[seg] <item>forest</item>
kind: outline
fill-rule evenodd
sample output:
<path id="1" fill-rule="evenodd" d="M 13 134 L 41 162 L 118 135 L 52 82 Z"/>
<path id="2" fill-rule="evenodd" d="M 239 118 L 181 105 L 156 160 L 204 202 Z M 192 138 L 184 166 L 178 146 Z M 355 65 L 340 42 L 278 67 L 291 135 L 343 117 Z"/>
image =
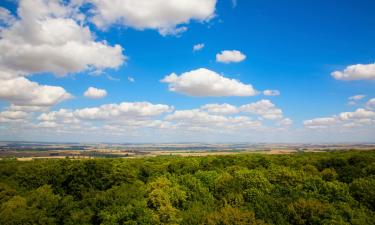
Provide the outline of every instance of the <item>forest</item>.
<path id="1" fill-rule="evenodd" d="M 190 157 L 166 156 L 129 159 L 37 160 L 23 162 L 12 159 L 0 159 L 0 223 L 5 225 L 36 224 L 44 225 L 63 224 L 79 225 L 88 224 L 106 225 L 119 224 L 182 224 L 186 225 L 203 224 L 211 225 L 260 224 L 355 224 L 360 225 L 375 224 L 375 151 L 341 151 L 322 153 L 302 153 L 286 155 L 243 154 L 224 156 Z"/>

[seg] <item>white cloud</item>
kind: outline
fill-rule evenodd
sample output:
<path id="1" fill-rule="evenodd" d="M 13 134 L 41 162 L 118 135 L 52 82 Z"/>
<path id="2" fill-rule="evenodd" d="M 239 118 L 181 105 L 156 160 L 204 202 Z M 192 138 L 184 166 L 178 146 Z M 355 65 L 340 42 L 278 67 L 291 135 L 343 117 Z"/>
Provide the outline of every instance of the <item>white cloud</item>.
<path id="1" fill-rule="evenodd" d="M 366 107 L 375 109 L 375 98 L 371 98 L 373 99 L 368 100 L 367 104 L 366 102 Z"/>
<path id="2" fill-rule="evenodd" d="M 342 71 L 336 71 L 330 74 L 336 79 L 339 80 L 374 80 L 375 78 L 375 63 L 373 64 L 361 64 L 351 65 L 347 67 Z"/>
<path id="3" fill-rule="evenodd" d="M 202 50 L 205 46 L 205 44 L 204 43 L 201 43 L 197 44 L 193 46 L 193 50 L 194 52 L 197 51 Z"/>
<path id="4" fill-rule="evenodd" d="M 118 104 L 109 104 L 103 105 L 99 107 L 87 108 L 80 109 L 74 111 L 74 115 L 81 119 L 89 119 L 94 120 L 99 119 L 112 119 L 122 117 L 129 117 L 133 118 L 142 117 L 150 117 L 160 115 L 163 113 L 169 112 L 174 109 L 168 105 L 156 104 L 152 104 L 148 102 L 125 102 Z"/>
<path id="5" fill-rule="evenodd" d="M 349 100 L 347 104 L 350 106 L 354 106 L 357 105 L 358 101 L 359 101 L 366 97 L 365 95 L 353 95 L 355 96 L 351 96 L 347 99 Z"/>
<path id="6" fill-rule="evenodd" d="M 99 28 L 105 28 L 114 23 L 120 24 L 140 30 L 149 29 L 157 29 L 161 35 L 174 35 L 186 31 L 186 27 L 181 25 L 188 24 L 192 19 L 201 22 L 206 22 L 213 18 L 215 15 L 216 0 L 155 0 L 151 1 L 147 0 L 108 0 L 104 1 L 100 0 L 86 0 L 94 6 L 92 12 L 94 15 L 92 20 Z"/>
<path id="7" fill-rule="evenodd" d="M 129 76 L 128 77 L 128 81 L 133 82 L 135 82 L 135 79 L 133 77 Z"/>
<path id="8" fill-rule="evenodd" d="M 336 124 L 337 121 L 336 118 L 332 117 L 324 117 L 322 118 L 317 118 L 310 120 L 305 120 L 303 123 L 305 127 L 314 129 L 319 128 L 327 128 L 325 127 L 330 126 Z"/>
<path id="9" fill-rule="evenodd" d="M 0 29 L 3 26 L 8 26 L 12 24 L 15 20 L 14 16 L 11 13 L 8 9 L 1 7 L 0 8 Z"/>
<path id="10" fill-rule="evenodd" d="M 77 9 L 56 1 L 30 0 L 21 0 L 17 11 L 19 18 L 8 27 L 1 30 L 0 35 L 0 70 L 11 71 L 18 75 L 25 75 L 30 73 L 51 72 L 61 76 L 70 73 L 80 72 L 88 69 L 95 70 L 101 70 L 107 68 L 116 68 L 122 64 L 126 58 L 122 53 L 122 47 L 118 45 L 110 46 L 104 41 L 95 41 L 94 36 L 90 31 L 88 26 L 80 25 L 83 15 L 77 12 Z"/>
<path id="11" fill-rule="evenodd" d="M 10 102 L 13 108 L 17 107 L 27 111 L 40 111 L 72 97 L 64 88 L 55 86 L 43 85 L 31 81 L 24 77 L 31 74 L 49 72 L 59 76 L 64 76 L 69 73 L 74 73 L 86 70 L 97 71 L 107 68 L 116 68 L 122 64 L 126 58 L 122 53 L 122 47 L 118 45 L 110 46 L 104 41 L 96 41 L 88 26 L 83 25 L 85 17 L 77 8 L 70 4 L 59 1 L 31 0 L 22 0 L 18 2 L 17 17 L 13 17 L 8 10 L 0 8 L 0 16 L 2 21 L 6 20 L 6 26 L 0 28 L 0 99 Z"/>
<path id="12" fill-rule="evenodd" d="M 38 139 L 49 135 L 54 141 L 57 133 L 60 140 L 70 140 L 65 138 L 69 137 L 78 138 L 75 140 L 81 140 L 88 137 L 95 138 L 90 140 L 115 140 L 112 138 L 119 137 L 118 141 L 123 140 L 128 140 L 139 136 L 139 141 L 151 140 L 152 137 L 159 141 L 175 140 L 177 136 L 182 137 L 181 141 L 192 138 L 198 141 L 207 141 L 216 136 L 216 141 L 231 140 L 250 140 L 249 137 L 255 135 L 264 135 L 283 130 L 285 133 L 293 122 L 288 118 L 282 118 L 270 121 L 265 121 L 260 117 L 251 117 L 238 110 L 240 107 L 228 104 L 207 104 L 202 106 L 197 109 L 181 110 L 174 111 L 172 106 L 158 104 L 154 104 L 147 102 L 124 102 L 117 104 L 107 104 L 94 107 L 75 109 L 60 109 L 56 111 L 45 112 L 40 114 L 22 112 L 16 113 L 16 107 L 1 116 L 0 134 L 12 135 L 2 128 L 11 126 L 12 132 L 16 134 L 31 135 L 37 134 Z M 32 133 L 28 132 L 32 128 Z"/>
<path id="13" fill-rule="evenodd" d="M 280 94 L 281 93 L 277 90 L 264 90 L 263 93 L 265 96 L 279 96 Z"/>
<path id="14" fill-rule="evenodd" d="M 97 99 L 102 98 L 106 96 L 107 96 L 107 91 L 103 89 L 93 88 L 95 87 L 90 87 L 84 92 L 84 96 L 88 98 Z"/>
<path id="15" fill-rule="evenodd" d="M 292 125 L 293 123 L 293 121 L 289 118 L 285 118 L 281 120 L 277 123 L 279 126 L 284 126 L 288 127 Z"/>
<path id="16" fill-rule="evenodd" d="M 107 74 L 107 78 L 112 81 L 120 81 L 120 79 L 118 78 L 112 77 L 111 75 Z"/>
<path id="17" fill-rule="evenodd" d="M 353 112 L 344 112 L 339 114 L 338 118 L 343 121 L 353 120 L 364 119 L 375 119 L 375 112 L 360 108 Z"/>
<path id="18" fill-rule="evenodd" d="M 157 116 L 170 111 L 174 108 L 167 105 L 157 104 L 152 104 L 148 102 L 124 102 L 119 104 L 107 104 L 96 107 L 77 109 L 76 110 L 60 109 L 59 111 L 55 111 L 41 114 L 38 120 L 45 121 L 67 121 L 90 120 L 117 120 L 126 118 L 131 119 L 144 118 Z"/>
<path id="19" fill-rule="evenodd" d="M 48 109 L 48 107 L 43 106 L 39 106 L 21 105 L 17 105 L 11 104 L 8 108 L 9 111 L 15 111 L 32 112 L 38 112 L 47 111 Z"/>
<path id="20" fill-rule="evenodd" d="M 180 93 L 191 96 L 253 96 L 258 94 L 251 84 L 244 84 L 239 81 L 234 79 L 230 79 L 222 76 L 213 71 L 203 68 L 183 73 L 179 76 L 173 73 L 166 77 L 160 82 L 169 83 L 169 90 L 175 92 Z"/>
<path id="21" fill-rule="evenodd" d="M 364 95 L 353 95 L 355 96 L 351 96 L 347 99 L 350 100 L 357 101 L 361 100 L 367 96 Z"/>
<path id="22" fill-rule="evenodd" d="M 0 113 L 0 122 L 7 122 L 22 121 L 28 117 L 29 115 L 28 113 L 21 111 L 3 111 L 1 112 Z"/>
<path id="23" fill-rule="evenodd" d="M 213 114 L 235 114 L 239 112 L 239 111 L 236 106 L 235 106 L 228 104 L 224 103 L 226 104 L 208 104 L 201 106 L 201 109 Z"/>
<path id="24" fill-rule="evenodd" d="M 337 115 L 329 117 L 317 118 L 310 120 L 306 120 L 303 122 L 304 126 L 308 128 L 319 129 L 336 128 L 334 129 L 344 128 L 348 128 L 348 129 L 356 127 L 371 126 L 375 124 L 375 112 L 370 110 L 362 109 L 364 108 L 360 108 L 355 111 L 351 112 L 343 112 Z"/>
<path id="25" fill-rule="evenodd" d="M 246 55 L 237 50 L 223 50 L 225 51 L 221 51 L 221 53 L 216 54 L 216 61 L 219 62 L 226 63 L 230 63 L 234 62 L 235 63 L 240 62 L 246 59 Z"/>
<path id="26" fill-rule="evenodd" d="M 221 115 L 212 115 L 207 112 L 196 109 L 190 110 L 180 110 L 176 111 L 172 114 L 168 115 L 165 119 L 168 121 L 173 121 L 177 123 L 177 127 L 182 130 L 198 131 L 202 131 L 221 132 L 226 133 L 234 130 L 245 129 L 256 129 L 262 126 L 260 121 L 252 120 L 249 117 L 243 116 L 228 117 Z"/>
<path id="27" fill-rule="evenodd" d="M 67 92 L 64 88 L 56 86 L 42 85 L 31 81 L 23 77 L 17 77 L 10 79 L 0 79 L 1 84 L 0 87 L 0 98 L 13 104 L 19 106 L 33 106 L 48 107 L 56 104 L 62 101 L 72 98 L 72 95 Z"/>
<path id="28" fill-rule="evenodd" d="M 239 108 L 241 112 L 245 112 L 250 113 L 261 116 L 263 118 L 272 120 L 281 119 L 283 118 L 282 110 L 278 108 L 269 100 L 261 100 L 254 103 L 243 105 Z"/>
<path id="29" fill-rule="evenodd" d="M 74 113 L 70 110 L 66 109 L 59 109 L 61 110 L 44 113 L 42 113 L 37 119 L 43 122 L 55 123 L 62 124 L 60 123 L 67 124 L 77 124 L 79 123 L 79 119 L 75 117 Z"/>

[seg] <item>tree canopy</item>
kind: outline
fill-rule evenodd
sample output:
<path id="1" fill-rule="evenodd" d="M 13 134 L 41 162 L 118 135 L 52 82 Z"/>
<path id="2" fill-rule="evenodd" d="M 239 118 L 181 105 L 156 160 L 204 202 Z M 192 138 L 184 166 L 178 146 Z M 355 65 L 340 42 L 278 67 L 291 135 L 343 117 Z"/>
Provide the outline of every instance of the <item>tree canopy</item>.
<path id="1" fill-rule="evenodd" d="M 303 153 L 288 155 L 244 154 L 225 156 L 189 157 L 165 156 L 150 158 L 122 159 L 50 160 L 37 160 L 24 162 L 8 159 L 0 160 L 0 224 L 8 225 L 23 224 L 39 224 L 43 225 L 66 224 L 78 225 L 83 224 L 109 225 L 120 224 L 213 224 L 229 225 L 238 224 L 353 224 L 375 224 L 375 151 L 347 151 L 324 153 Z"/>

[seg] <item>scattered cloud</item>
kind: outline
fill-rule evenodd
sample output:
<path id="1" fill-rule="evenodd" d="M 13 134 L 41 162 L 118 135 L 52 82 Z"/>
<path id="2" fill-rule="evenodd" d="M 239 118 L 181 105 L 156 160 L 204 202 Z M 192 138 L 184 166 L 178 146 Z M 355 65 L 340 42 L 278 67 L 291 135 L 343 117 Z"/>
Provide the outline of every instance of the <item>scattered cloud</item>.
<path id="1" fill-rule="evenodd" d="M 370 108 L 375 109 L 375 98 L 373 98 L 369 100 L 368 101 L 366 104 L 366 107 Z"/>
<path id="2" fill-rule="evenodd" d="M 197 109 L 191 110 L 180 110 L 176 111 L 172 114 L 166 116 L 166 121 L 172 121 L 176 123 L 178 128 L 186 130 L 195 131 L 207 131 L 222 132 L 226 133 L 234 130 L 249 129 L 256 129 L 261 127 L 262 125 L 260 121 L 254 120 L 248 117 L 244 116 L 226 117 L 228 116 L 208 114 L 210 113 Z"/>
<path id="3" fill-rule="evenodd" d="M 280 94 L 281 93 L 277 90 L 264 90 L 263 93 L 265 96 L 279 96 Z"/>
<path id="4" fill-rule="evenodd" d="M 342 71 L 336 71 L 330 74 L 336 79 L 339 80 L 375 80 L 375 63 L 373 64 L 361 64 L 351 65 L 347 67 Z"/>
<path id="5" fill-rule="evenodd" d="M 357 101 L 348 101 L 348 103 L 346 103 L 350 106 L 354 106 L 357 105 Z"/>
<path id="6" fill-rule="evenodd" d="M 109 46 L 106 41 L 95 41 L 95 35 L 92 34 L 88 26 L 82 25 L 81 18 L 85 15 L 78 13 L 76 9 L 59 1 L 27 0 L 20 0 L 18 10 L 18 19 L 13 22 L 8 26 L 1 30 L 0 35 L 0 52 L 7 52 L 0 57 L 0 70 L 5 71 L 13 71 L 17 75 L 26 75 L 32 73 L 50 72 L 59 76 L 63 76 L 69 73 L 74 73 L 86 70 L 92 70 L 110 68 L 116 68 L 121 65 L 126 60 L 126 56 L 122 55 L 123 50 L 120 45 Z"/>
<path id="7" fill-rule="evenodd" d="M 107 78 L 112 81 L 120 81 L 120 79 L 118 78 L 116 78 L 110 75 L 107 75 Z"/>
<path id="8" fill-rule="evenodd" d="M 184 94 L 190 96 L 197 96 L 201 97 L 210 96 L 253 96 L 259 93 L 253 88 L 251 84 L 244 84 L 237 80 L 224 77 L 220 75 L 213 71 L 203 68 L 183 73 L 179 76 L 173 73 L 165 77 L 161 82 L 168 83 L 170 91 Z"/>
<path id="9" fill-rule="evenodd" d="M 67 92 L 64 88 L 56 86 L 43 85 L 33 82 L 29 80 L 24 77 L 17 77 L 10 79 L 0 79 L 1 84 L 0 87 L 0 99 L 4 100 L 14 105 L 18 106 L 49 107 L 68 99 L 72 98 L 72 95 Z"/>
<path id="10" fill-rule="evenodd" d="M 288 127 L 292 125 L 293 123 L 293 121 L 289 118 L 286 118 L 282 119 L 276 123 L 280 126 L 283 126 Z"/>
<path id="11" fill-rule="evenodd" d="M 202 50 L 205 46 L 205 44 L 204 43 L 200 43 L 193 46 L 193 52 L 194 52 Z"/>
<path id="12" fill-rule="evenodd" d="M 313 129 L 317 129 L 317 128 L 321 129 L 322 128 L 327 128 L 325 127 L 330 126 L 336 124 L 337 121 L 336 118 L 332 117 L 324 117 L 320 118 L 317 118 L 309 120 L 305 120 L 303 123 L 305 127 Z"/>
<path id="13" fill-rule="evenodd" d="M 161 35 L 175 35 L 183 32 L 187 30 L 186 24 L 193 20 L 201 22 L 205 22 L 210 20 L 215 16 L 216 0 L 155 0 L 151 1 L 147 0 L 125 0 L 121 1 L 113 0 L 108 0 L 104 1 L 98 0 L 86 0 L 93 5 L 93 16 L 91 19 L 94 24 L 100 28 L 106 28 L 112 24 L 121 24 L 125 26 L 134 28 L 138 30 L 151 29 L 158 30 Z"/>
<path id="14" fill-rule="evenodd" d="M 349 102 L 348 100 L 348 105 L 353 106 L 357 105 L 358 101 L 359 101 L 365 98 L 367 96 L 363 95 L 353 95 L 355 96 L 351 96 L 348 98 Z"/>
<path id="15" fill-rule="evenodd" d="M 246 59 L 246 55 L 237 50 L 223 50 L 225 51 L 221 51 L 221 53 L 216 54 L 216 60 L 217 62 L 226 63 L 237 63 L 242 61 Z"/>
<path id="16" fill-rule="evenodd" d="M 265 99 L 252 103 L 244 105 L 243 105 L 239 108 L 241 112 L 244 112 L 254 114 L 260 116 L 265 119 L 273 120 L 282 119 L 283 117 L 282 110 L 278 108 L 269 100 L 263 100 Z"/>
<path id="17" fill-rule="evenodd" d="M 15 111 L 32 112 L 41 112 L 48 111 L 48 107 L 43 106 L 39 106 L 21 105 L 16 105 L 12 104 L 6 108 L 10 111 Z"/>
<path id="18" fill-rule="evenodd" d="M 342 128 L 348 128 L 368 126 L 373 126 L 375 123 L 375 112 L 370 110 L 360 108 L 352 112 L 343 112 L 337 115 L 332 116 L 328 117 L 317 118 L 309 120 L 305 120 L 303 123 L 305 127 L 313 129 Z"/>
<path id="19" fill-rule="evenodd" d="M 155 116 L 159 115 L 163 113 L 169 112 L 174 109 L 168 105 L 156 104 L 152 104 L 148 102 L 124 102 L 119 104 L 109 104 L 103 105 L 99 107 L 87 108 L 80 109 L 74 111 L 74 115 L 81 119 L 88 119 L 92 120 L 103 119 L 112 119 L 122 117 L 130 117 L 134 118 Z"/>
<path id="20" fill-rule="evenodd" d="M 90 87 L 84 92 L 84 96 L 88 98 L 97 99 L 102 98 L 106 96 L 107 96 L 107 91 L 103 89 L 99 89 L 94 87 Z"/>
<path id="21" fill-rule="evenodd" d="M 21 111 L 4 111 L 0 112 L 0 121 L 1 123 L 6 122 L 16 122 L 25 120 L 29 115 L 28 113 Z"/>
<path id="22" fill-rule="evenodd" d="M 67 109 L 59 109 L 61 110 L 43 113 L 37 118 L 38 120 L 44 122 L 48 122 L 51 126 L 51 123 L 60 124 L 77 124 L 79 123 L 79 119 L 77 119 L 72 111 Z"/>
<path id="23" fill-rule="evenodd" d="M 14 23 L 15 19 L 15 18 L 8 9 L 1 7 L 0 8 L 0 28 L 5 26 L 9 26 Z"/>
<path id="24" fill-rule="evenodd" d="M 351 96 L 347 99 L 349 100 L 358 101 L 366 97 L 365 95 L 353 95 L 355 96 Z"/>
<path id="25" fill-rule="evenodd" d="M 213 114 L 224 114 L 222 115 L 229 114 L 235 114 L 239 112 L 238 108 L 235 106 L 225 103 L 223 104 L 208 104 L 201 106 L 201 110 L 203 110 Z"/>
<path id="26" fill-rule="evenodd" d="M 129 76 L 128 77 L 128 81 L 131 82 L 135 82 L 135 79 L 133 77 Z"/>
<path id="27" fill-rule="evenodd" d="M 0 79 L 1 83 L 0 90 L 0 99 L 9 102 L 12 108 L 18 108 L 27 111 L 40 111 L 73 97 L 63 87 L 44 85 L 29 80 L 26 76 L 45 72 L 60 76 L 87 70 L 93 72 L 109 68 L 116 68 L 123 64 L 126 58 L 120 45 L 110 45 L 105 41 L 97 41 L 95 35 L 90 30 L 89 26 L 84 23 L 85 15 L 81 13 L 77 7 L 72 4 L 59 1 L 29 0 L 20 0 L 18 4 L 17 15 L 13 16 L 7 9 L 0 8 L 1 31 L 0 36 Z"/>
<path id="28" fill-rule="evenodd" d="M 154 104 L 147 102 L 123 102 L 118 104 L 107 104 L 96 107 L 84 108 L 72 110 L 68 109 L 61 109 L 57 111 L 46 112 L 38 116 L 37 120 L 39 121 L 36 127 L 44 129 L 57 128 L 66 132 L 96 131 L 100 128 L 102 130 L 106 130 L 110 129 L 112 135 L 113 130 L 128 132 L 130 127 L 142 129 L 153 127 L 156 128 L 159 124 L 159 128 L 164 126 L 158 122 L 154 118 L 168 112 L 172 111 L 173 107 L 166 105 Z"/>
<path id="29" fill-rule="evenodd" d="M 40 135 L 49 135 L 52 129 L 55 133 L 61 133 L 61 135 L 74 134 L 79 134 L 92 135 L 96 137 L 103 137 L 104 134 L 108 137 L 122 136 L 127 137 L 134 135 L 144 137 L 150 135 L 154 135 L 156 129 L 160 136 L 171 137 L 171 135 L 179 135 L 193 137 L 202 137 L 202 135 L 229 135 L 232 137 L 244 136 L 259 133 L 273 132 L 287 129 L 291 126 L 292 122 L 289 118 L 281 117 L 278 119 L 265 121 L 260 117 L 253 117 L 240 110 L 243 106 L 236 106 L 225 103 L 221 104 L 209 104 L 203 105 L 195 109 L 179 110 L 174 110 L 173 106 L 158 104 L 154 104 L 147 102 L 123 102 L 116 104 L 106 104 L 95 107 L 72 109 L 63 108 L 59 110 L 39 113 L 33 112 L 32 114 L 24 111 L 16 111 L 17 108 L 9 109 L 0 114 L 0 122 L 7 123 L 17 123 L 17 126 L 11 126 L 16 130 L 21 127 L 20 131 L 27 129 L 32 129 Z"/>

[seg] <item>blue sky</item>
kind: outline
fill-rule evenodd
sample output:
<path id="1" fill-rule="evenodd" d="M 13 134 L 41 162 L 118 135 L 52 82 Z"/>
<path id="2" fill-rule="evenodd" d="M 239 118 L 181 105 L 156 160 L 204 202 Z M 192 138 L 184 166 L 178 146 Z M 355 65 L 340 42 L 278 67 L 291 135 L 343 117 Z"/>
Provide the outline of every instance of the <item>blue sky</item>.
<path id="1" fill-rule="evenodd" d="M 128 8 L 94 1 L 76 1 L 80 3 L 36 0 L 49 13 L 39 12 L 29 0 L 5 1 L 0 3 L 0 73 L 0 82 L 4 84 L 0 94 L 0 105 L 2 109 L 0 116 L 0 140 L 147 142 L 209 141 L 282 142 L 340 142 L 347 141 L 374 142 L 375 130 L 375 15 L 375 2 L 370 0 L 350 1 L 281 1 L 259 0 L 250 1 L 238 0 L 235 5 L 231 0 L 205 0 L 186 4 L 181 12 L 160 0 L 158 5 Z M 236 79 L 237 84 L 250 85 L 258 94 L 244 90 L 239 95 L 234 93 L 240 86 L 212 94 L 208 85 L 214 86 L 215 81 L 206 82 L 203 78 L 210 72 L 226 81 L 220 84 L 226 86 L 230 79 Z M 66 47 L 71 41 L 87 47 L 87 43 L 100 43 L 108 52 L 95 51 L 90 56 L 78 51 L 74 54 L 83 65 L 74 65 L 64 51 L 75 51 Z M 118 115 L 102 105 L 147 102 L 151 108 L 131 109 L 132 105 Z M 215 56 L 225 50 L 239 52 L 247 58 L 238 61 L 231 59 L 223 63 L 217 60 Z M 63 88 L 62 93 L 48 95 L 47 90 L 42 93 L 32 90 L 44 85 Z M 75 23 L 82 33 L 81 37 L 65 36 L 69 31 L 68 20 Z M 226 108 L 224 103 L 237 108 L 232 112 L 216 112 L 202 106 L 215 103 L 215 108 Z M 105 90 L 106 96 L 83 96 L 88 87 Z M 181 78 L 188 74 L 182 82 L 160 82 L 172 73 Z M 170 108 L 144 116 L 142 110 L 154 110 L 153 106 L 159 104 Z M 51 30 L 41 34 L 33 24 L 53 24 Z M 280 94 L 276 96 L 265 96 L 263 90 L 277 90 Z M 17 85 L 21 78 L 25 89 L 35 94 L 21 93 L 23 85 Z M 59 53 L 43 48 L 59 45 Z M 205 44 L 201 50 L 192 51 L 195 44 Z M 90 115 L 83 115 L 80 110 L 85 108 L 90 109 Z M 55 28 L 65 32 L 54 38 Z M 150 13 L 148 17 L 136 17 L 144 12 Z M 52 113 L 65 110 L 59 118 Z M 91 36 L 87 39 L 84 29 L 90 30 Z M 176 91 L 170 91 L 169 85 L 177 85 Z M 31 49 L 28 55 L 19 49 Z M 113 49 L 117 45 L 123 49 L 119 52 Z M 31 10 L 33 15 L 19 13 Z M 336 71 L 341 75 L 336 77 L 331 74 Z M 21 88 L 17 93 L 10 93 L 14 89 Z M 38 87 L 31 87 L 30 82 L 36 83 Z M 179 86 L 189 83 L 188 89 Z M 132 0 L 124 0 L 122 4 L 128 4 Z M 183 32 L 178 31 L 178 27 L 185 27 Z M 104 10 L 113 10 L 108 16 Z M 110 61 L 98 60 L 102 56 Z M 21 33 L 29 26 L 29 32 Z M 26 24 L 27 15 L 31 22 Z M 46 103 L 42 98 L 52 100 Z M 207 69 L 198 73 L 199 68 Z M 65 22 L 57 23 L 57 18 Z M 30 106 L 39 107 L 31 110 Z M 53 41 L 60 38 L 60 42 Z"/>

